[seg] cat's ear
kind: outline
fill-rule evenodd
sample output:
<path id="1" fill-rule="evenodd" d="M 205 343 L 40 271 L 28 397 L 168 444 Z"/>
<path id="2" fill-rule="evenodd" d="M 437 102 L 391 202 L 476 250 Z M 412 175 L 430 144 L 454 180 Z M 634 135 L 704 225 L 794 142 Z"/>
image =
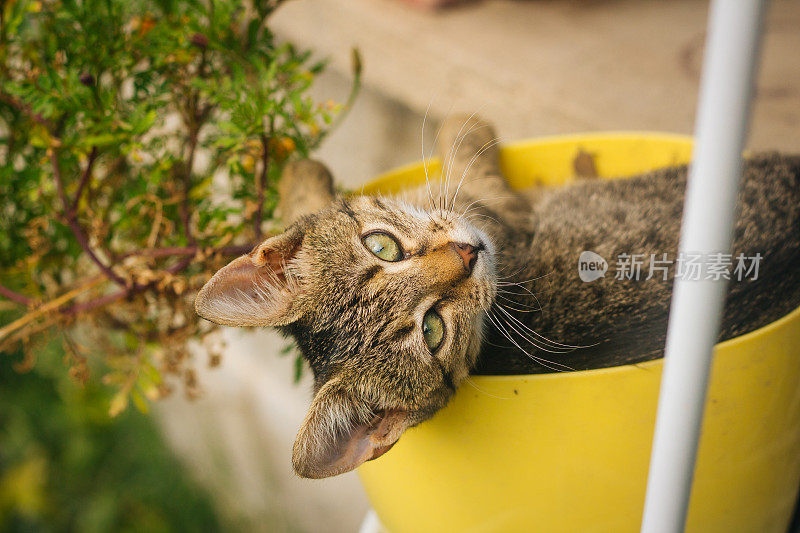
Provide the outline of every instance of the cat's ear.
<path id="1" fill-rule="evenodd" d="M 236 259 L 218 271 L 201 289 L 195 301 L 195 309 L 200 316 L 218 324 L 230 326 L 278 326 L 290 324 L 300 318 L 300 313 L 294 299 L 300 290 L 297 281 L 286 269 L 286 264 L 296 257 L 301 248 L 305 231 L 302 225 L 294 225 L 282 234 L 268 239 L 247 254 Z"/>
<path id="2" fill-rule="evenodd" d="M 336 475 L 353 470 L 365 462 L 380 456 L 391 448 L 410 424 L 409 411 L 394 409 L 375 412 L 364 402 L 357 399 L 342 386 L 338 379 L 324 385 L 316 395 L 295 441 L 293 451 L 293 468 L 299 476 L 309 478 L 322 478 Z"/>

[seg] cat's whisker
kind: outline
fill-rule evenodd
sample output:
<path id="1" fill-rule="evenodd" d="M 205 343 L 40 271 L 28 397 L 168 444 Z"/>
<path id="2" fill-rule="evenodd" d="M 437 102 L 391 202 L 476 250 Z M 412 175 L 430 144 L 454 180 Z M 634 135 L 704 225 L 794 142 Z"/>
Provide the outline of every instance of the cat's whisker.
<path id="1" fill-rule="evenodd" d="M 510 335 L 507 330 L 503 328 L 501 324 L 498 323 L 500 319 L 488 312 L 487 316 L 489 319 L 503 336 L 508 340 L 519 350 L 531 359 L 539 364 L 552 371 L 561 372 L 566 370 L 551 366 L 557 364 L 534 355 L 530 353 L 519 345 Z M 566 366 L 565 364 L 560 366 Z"/>
<path id="2" fill-rule="evenodd" d="M 510 328 L 525 341 L 540 350 L 549 353 L 557 354 L 560 355 L 574 350 L 571 349 L 566 349 L 549 346 L 543 344 L 539 341 L 531 337 L 517 327 L 506 318 L 504 316 L 493 314 L 495 318 L 505 324 L 509 328 Z M 495 308 L 499 308 L 499 304 L 495 304 Z"/>
<path id="3" fill-rule="evenodd" d="M 506 294 L 514 296 L 523 297 L 530 296 L 535 298 L 538 304 L 538 298 L 536 298 L 536 294 L 529 290 L 523 287 L 525 293 L 515 292 L 510 290 L 497 288 L 496 291 L 501 294 Z"/>
<path id="4" fill-rule="evenodd" d="M 507 280 L 517 275 L 529 266 L 527 265 L 522 265 L 516 270 L 511 274 L 506 275 L 497 277 L 499 283 L 508 284 L 510 283 L 502 280 Z M 502 272 L 511 265 L 508 264 L 503 264 L 498 270 L 498 274 L 502 273 Z M 523 282 L 516 282 L 519 283 L 525 283 Z"/>
<path id="5" fill-rule="evenodd" d="M 523 291 L 522 293 L 518 292 L 508 291 L 509 294 L 523 296 L 526 294 L 529 296 L 535 296 L 535 293 L 526 287 L 519 285 L 519 288 Z M 503 285 L 499 286 L 503 288 Z M 515 285 L 516 284 L 512 284 L 511 286 Z"/>
<path id="6" fill-rule="evenodd" d="M 549 343 L 560 347 L 569 348 L 569 351 L 596 346 L 598 343 L 587 345 L 571 345 L 551 340 L 535 331 L 517 318 L 513 316 L 513 314 L 499 306 L 497 307 L 509 318 L 538 338 Z"/>
<path id="7" fill-rule="evenodd" d="M 466 206 L 464 210 L 461 212 L 460 216 L 463 217 L 471 210 L 472 206 L 481 202 L 495 201 L 504 199 L 508 199 L 513 198 L 510 196 L 500 196 L 496 197 L 488 198 L 490 197 L 480 198 L 475 200 Z M 480 207 L 475 208 L 479 209 Z"/>
<path id="8" fill-rule="evenodd" d="M 428 157 L 428 162 L 432 159 L 434 151 L 435 151 L 439 137 L 444 125 L 447 121 L 451 113 L 453 108 L 452 102 L 443 120 L 441 121 L 434 138 Z M 441 187 L 442 183 L 440 176 L 439 185 L 439 204 L 441 198 L 442 192 Z M 426 179 L 429 183 L 429 176 L 426 170 Z M 445 162 L 443 160 L 441 163 L 443 171 Z M 431 205 L 431 210 L 435 209 L 435 205 Z M 431 201 L 432 199 L 432 192 L 431 194 Z"/>
<path id="9" fill-rule="evenodd" d="M 463 218 L 466 218 L 472 214 L 477 214 L 482 207 L 483 206 L 476 206 L 460 216 Z"/>
<path id="10" fill-rule="evenodd" d="M 544 307 L 536 294 L 531 291 L 527 290 L 528 295 L 532 297 L 536 302 L 539 311 L 543 311 Z M 516 293 L 515 292 L 496 289 L 497 292 L 511 295 L 524 297 L 524 294 Z"/>
<path id="11" fill-rule="evenodd" d="M 473 161 L 484 151 L 480 149 L 477 154 L 473 157 L 462 174 L 450 205 L 450 211 L 455 207 L 455 202 L 457 195 L 465 176 L 472 165 Z M 478 113 L 484 108 L 486 104 L 483 104 L 469 117 L 465 123 L 465 125 Z M 480 122 L 476 122 L 462 138 L 462 143 L 465 137 L 474 130 L 476 125 L 480 124 Z M 478 129 L 488 127 L 488 124 L 481 124 Z M 448 187 L 449 185 L 450 172 L 452 172 L 452 164 L 448 174 Z"/>
<path id="12" fill-rule="evenodd" d="M 464 139 L 476 126 L 485 127 L 478 122 L 471 126 L 467 132 L 462 136 L 463 129 L 468 124 L 478 111 L 476 111 L 465 120 L 454 138 L 452 144 L 449 148 L 445 159 L 447 163 L 442 169 L 442 178 L 440 182 L 444 184 L 444 194 L 441 194 L 441 187 L 440 190 L 440 210 L 443 211 L 447 208 L 447 192 L 449 185 L 450 176 L 455 163 L 455 159 L 459 148 Z"/>
<path id="13" fill-rule="evenodd" d="M 482 207 L 480 206 L 473 207 L 475 204 L 483 202 L 494 202 L 498 200 L 506 200 L 513 197 L 509 196 L 495 196 L 491 198 L 488 197 L 484 198 L 479 198 L 469 203 L 464 209 L 459 216 L 463 216 L 462 217 L 474 209 L 479 209 Z M 480 179 L 485 179 L 484 177 Z"/>
<path id="14" fill-rule="evenodd" d="M 542 306 L 536 307 L 532 306 L 518 302 L 508 297 L 498 293 L 497 297 L 502 299 L 510 303 L 503 304 L 501 304 L 507 308 L 512 309 L 519 312 L 536 312 L 542 310 Z M 527 307 L 527 310 L 523 310 L 516 308 L 512 307 L 508 304 L 518 305 L 522 307 Z"/>
<path id="15" fill-rule="evenodd" d="M 509 285 L 518 285 L 535 281 L 545 278 L 555 273 L 552 271 L 548 273 L 531 279 L 515 282 L 498 282 L 498 284 Z M 502 279 L 508 278 L 516 274 L 516 273 L 509 276 L 504 277 L 506 278 L 497 278 Z M 525 268 L 523 267 L 518 270 L 517 273 Z"/>
<path id="16" fill-rule="evenodd" d="M 487 150 L 500 143 L 502 138 L 496 137 L 484 144 L 472 158 L 463 172 L 461 178 L 453 196 L 453 199 L 451 205 L 454 207 L 457 196 L 464 181 L 468 173 L 472 166 L 483 153 Z"/>
<path id="17" fill-rule="evenodd" d="M 425 186 L 428 191 L 428 199 L 430 203 L 431 209 L 433 209 L 433 196 L 431 193 L 431 183 L 428 177 L 428 163 L 425 159 L 425 123 L 428 118 L 428 114 L 431 109 L 431 105 L 433 102 L 432 96 L 428 103 L 428 107 L 425 108 L 425 114 L 422 118 L 422 127 L 420 133 L 419 151 L 422 158 L 422 168 L 425 173 Z"/>
<path id="18" fill-rule="evenodd" d="M 513 323 L 508 320 L 508 319 L 501 316 L 495 315 L 496 317 L 501 319 L 516 333 L 525 341 L 526 341 L 536 348 L 545 352 L 554 354 L 561 355 L 574 351 L 574 348 L 562 348 L 545 344 L 541 341 L 532 338 Z M 504 309 L 500 308 L 498 303 L 497 307 L 507 313 Z"/>
<path id="19" fill-rule="evenodd" d="M 517 269 L 514 273 L 504 276 L 497 276 L 497 286 L 517 286 L 522 287 L 526 284 L 538 281 L 544 279 L 553 274 L 553 272 L 532 278 L 524 280 L 516 281 L 509 281 L 516 276 L 523 270 L 527 267 L 527 265 Z M 499 275 L 502 271 L 498 270 Z"/>
<path id="20" fill-rule="evenodd" d="M 451 204 L 452 208 L 454 208 L 457 200 L 458 195 L 469 171 L 479 156 L 483 154 L 487 150 L 501 141 L 499 137 L 486 142 L 471 159 L 463 172 L 458 184 L 454 192 Z M 475 182 L 484 179 L 489 179 L 493 176 L 481 176 L 476 178 L 472 178 L 468 181 Z"/>
<path id="21" fill-rule="evenodd" d="M 514 348 L 513 346 L 507 345 L 501 345 L 493 343 L 487 340 L 483 340 L 483 344 L 494 347 L 504 349 Z"/>
<path id="22" fill-rule="evenodd" d="M 525 296 L 525 295 L 521 293 L 508 290 L 498 289 L 495 291 L 502 294 L 506 294 L 518 296 Z"/>
<path id="23" fill-rule="evenodd" d="M 430 186 L 429 171 L 428 171 L 430 159 L 430 156 L 426 162 L 425 155 L 424 137 L 426 120 L 430 110 L 433 101 L 433 97 L 431 97 L 425 112 L 423 119 L 421 131 L 421 155 L 425 177 L 426 188 L 427 190 L 430 207 L 431 211 L 434 207 L 434 204 L 431 187 Z M 436 138 L 438 138 L 438 130 L 437 132 Z M 434 145 L 436 141 L 434 138 Z M 441 129 L 441 125 L 439 129 Z"/>
<path id="24" fill-rule="evenodd" d="M 528 280 L 517 282 L 495 281 L 496 290 L 501 291 L 500 287 L 518 287 L 535 299 L 538 305 L 543 309 L 543 307 L 537 295 L 530 289 L 524 286 L 523 284 L 539 280 L 551 275 L 553 272 Z M 519 293 L 508 291 L 510 294 L 519 295 Z"/>
<path id="25" fill-rule="evenodd" d="M 445 161 L 442 168 L 442 178 L 440 178 L 440 184 L 444 181 L 444 195 L 446 196 L 449 183 L 449 176 L 455 160 L 455 156 L 457 152 L 457 147 L 454 152 L 454 149 L 457 141 L 460 147 L 459 137 L 463 143 L 463 139 L 461 135 L 464 128 L 480 109 L 484 108 L 483 104 L 479 109 L 467 118 L 462 124 L 446 154 Z M 441 186 L 439 199 L 440 205 L 440 210 L 442 210 L 446 204 L 442 205 L 443 196 L 441 193 Z M 471 126 L 470 131 L 473 130 Z"/>
<path id="26" fill-rule="evenodd" d="M 471 218 L 478 217 L 483 217 L 491 220 L 498 224 L 500 224 L 500 222 L 495 218 L 489 215 L 484 214 L 480 213 L 474 213 L 469 215 L 464 219 L 470 220 Z"/>
<path id="27" fill-rule="evenodd" d="M 524 330 L 535 336 L 538 340 L 538 342 L 549 343 L 544 345 L 563 351 L 564 353 L 573 351 L 579 348 L 583 348 L 583 346 L 576 346 L 555 342 L 540 334 L 531 328 L 526 324 L 517 318 L 501 304 L 498 302 L 496 306 L 505 316 L 506 320 L 510 320 Z M 513 325 L 510 322 L 509 325 Z"/>
<path id="28" fill-rule="evenodd" d="M 508 397 L 503 397 L 492 394 L 484 390 L 479 387 L 471 380 L 469 376 L 464 381 L 480 392 L 490 397 L 503 400 L 509 400 L 514 398 Z"/>
<path id="29" fill-rule="evenodd" d="M 500 304 L 499 302 L 495 302 L 497 306 L 498 305 L 502 305 L 507 308 L 517 312 L 522 313 L 536 312 L 540 310 L 541 309 L 535 308 L 525 310 L 523 309 L 519 309 L 508 304 L 509 303 Z"/>
<path id="30" fill-rule="evenodd" d="M 487 313 L 487 317 L 501 335 L 507 339 L 515 347 L 530 358 L 535 361 L 539 362 L 540 358 L 530 353 L 519 345 L 510 335 L 508 331 L 500 322 L 498 317 L 497 317 L 490 312 Z"/>
<path id="31" fill-rule="evenodd" d="M 454 142 L 455 149 L 451 158 L 445 182 L 445 195 L 449 189 L 450 181 L 458 152 L 463 142 L 469 134 L 474 131 L 488 127 L 486 124 L 475 123 L 462 135 L 461 133 L 463 129 L 475 115 L 477 111 L 465 121 L 458 133 Z M 452 210 L 452 207 L 448 208 L 447 198 L 445 196 L 445 210 Z M 456 141 L 458 142 L 457 146 L 455 145 Z"/>

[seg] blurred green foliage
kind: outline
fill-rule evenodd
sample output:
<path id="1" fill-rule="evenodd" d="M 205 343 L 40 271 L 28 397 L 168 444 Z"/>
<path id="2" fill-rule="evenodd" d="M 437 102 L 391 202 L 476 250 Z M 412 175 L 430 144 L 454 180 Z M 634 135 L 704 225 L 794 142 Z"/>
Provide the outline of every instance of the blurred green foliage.
<path id="1" fill-rule="evenodd" d="M 89 382 L 85 387 L 77 387 L 67 378 L 61 359 L 63 352 L 55 342 L 42 349 L 40 362 L 32 372 L 20 375 L 15 373 L 8 364 L 0 365 L 0 513 L 0 531 L 71 531 L 88 532 L 129 531 L 213 531 L 221 529 L 209 497 L 187 478 L 181 466 L 165 446 L 151 419 L 131 409 L 112 421 L 107 415 L 107 401 L 98 384 Z M 21 354 L 10 355 L 17 360 Z"/>
<path id="2" fill-rule="evenodd" d="M 112 415 L 123 411 L 131 401 L 141 408 L 170 391 L 163 375 L 177 376 L 191 396 L 198 389 L 187 345 L 193 339 L 206 341 L 211 366 L 220 363 L 220 344 L 210 337 L 216 326 L 197 318 L 193 308 L 194 293 L 216 269 L 262 240 L 270 230 L 277 199 L 276 183 L 288 158 L 306 156 L 319 144 L 352 101 L 359 86 L 360 63 L 354 54 L 354 85 L 345 105 L 315 101 L 307 93 L 326 63 L 286 42 L 279 42 L 269 28 L 269 20 L 281 0 L 0 0 L 0 298 L 0 351 L 24 351 L 24 368 L 33 367 L 39 345 L 56 335 L 61 337 L 71 376 L 81 383 L 90 379 L 88 360 L 103 359 L 104 382 L 118 390 L 109 408 Z"/>
<path id="3" fill-rule="evenodd" d="M 189 396 L 198 390 L 188 345 L 195 339 L 205 344 L 209 365 L 219 365 L 222 346 L 213 325 L 198 318 L 193 309 L 194 293 L 215 270 L 262 239 L 275 227 L 276 183 L 287 159 L 307 156 L 331 130 L 357 95 L 361 65 L 354 53 L 354 83 L 345 105 L 312 100 L 308 92 L 326 64 L 288 42 L 279 42 L 269 28 L 269 19 L 282 0 L 0 0 L 0 519 L 0 531 L 212 531 L 220 528 L 207 496 L 187 478 L 162 441 L 152 420 L 125 407 L 132 402 L 142 411 L 173 388 L 164 376 L 176 376 Z"/>

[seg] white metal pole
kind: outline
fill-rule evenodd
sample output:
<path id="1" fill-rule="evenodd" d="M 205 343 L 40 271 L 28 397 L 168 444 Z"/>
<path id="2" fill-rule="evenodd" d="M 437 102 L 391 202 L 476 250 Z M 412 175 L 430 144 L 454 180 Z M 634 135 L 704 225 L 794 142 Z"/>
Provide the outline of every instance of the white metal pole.
<path id="1" fill-rule="evenodd" d="M 694 156 L 687 187 L 679 249 L 684 254 L 729 253 L 742 165 L 741 157 L 748 124 L 749 107 L 755 75 L 764 5 L 763 0 L 712 0 L 696 121 Z M 717 338 L 727 281 L 695 280 L 675 278 L 665 352 L 665 359 L 642 525 L 643 533 L 680 532 L 685 525 L 704 406 L 712 350 Z"/>

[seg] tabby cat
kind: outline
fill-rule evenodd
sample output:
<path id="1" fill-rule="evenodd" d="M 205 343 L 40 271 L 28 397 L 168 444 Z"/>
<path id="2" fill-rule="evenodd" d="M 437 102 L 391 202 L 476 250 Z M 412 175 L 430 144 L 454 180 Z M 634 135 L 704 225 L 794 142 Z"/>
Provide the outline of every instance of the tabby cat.
<path id="1" fill-rule="evenodd" d="M 500 173 L 493 128 L 474 117 L 446 120 L 439 135 L 444 180 L 393 198 L 351 194 L 336 196 L 329 171 L 315 161 L 297 161 L 286 168 L 281 185 L 283 218 L 290 224 L 284 233 L 270 238 L 217 272 L 201 291 L 195 303 L 199 315 L 227 326 L 271 326 L 294 338 L 315 376 L 314 397 L 293 449 L 293 466 L 301 477 L 321 478 L 345 472 L 390 450 L 406 428 L 426 420 L 440 410 L 470 373 L 508 374 L 576 370 L 642 362 L 662 356 L 674 270 L 648 279 L 617 279 L 611 274 L 588 283 L 580 280 L 577 266 L 580 253 L 591 250 L 611 262 L 622 254 L 642 254 L 647 273 L 651 254 L 675 258 L 687 171 L 686 167 L 667 168 L 629 179 L 606 181 L 586 179 L 558 188 L 514 192 Z M 771 154 L 753 157 L 746 161 L 732 256 L 762 257 L 757 279 L 731 280 L 719 340 L 748 332 L 774 320 L 800 305 L 800 157 Z"/>

